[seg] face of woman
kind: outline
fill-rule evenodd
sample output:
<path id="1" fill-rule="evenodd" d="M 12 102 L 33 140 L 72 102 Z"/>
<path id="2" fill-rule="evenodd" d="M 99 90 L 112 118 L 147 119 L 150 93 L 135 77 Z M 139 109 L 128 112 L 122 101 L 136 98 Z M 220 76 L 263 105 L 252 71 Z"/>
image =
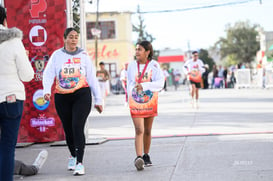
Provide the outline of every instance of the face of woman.
<path id="1" fill-rule="evenodd" d="M 65 40 L 64 38 L 65 48 L 68 52 L 69 51 L 75 51 L 78 43 L 78 33 L 75 31 L 71 31 L 67 36 Z"/>
<path id="2" fill-rule="evenodd" d="M 138 44 L 137 46 L 136 44 L 136 50 L 135 57 L 136 55 L 136 60 L 142 62 L 140 63 L 145 63 L 147 59 L 150 52 L 149 50 L 147 51 L 146 52 L 143 46 L 142 48 L 142 46 Z"/>

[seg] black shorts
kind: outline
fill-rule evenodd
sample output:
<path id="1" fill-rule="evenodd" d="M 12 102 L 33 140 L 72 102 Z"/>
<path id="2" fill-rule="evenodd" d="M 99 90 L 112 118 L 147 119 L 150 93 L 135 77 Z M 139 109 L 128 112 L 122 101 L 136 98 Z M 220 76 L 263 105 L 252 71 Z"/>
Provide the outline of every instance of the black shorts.
<path id="1" fill-rule="evenodd" d="M 197 88 L 201 88 L 201 86 L 200 82 L 195 82 L 190 80 L 190 81 L 191 84 L 195 84 L 196 89 Z"/>

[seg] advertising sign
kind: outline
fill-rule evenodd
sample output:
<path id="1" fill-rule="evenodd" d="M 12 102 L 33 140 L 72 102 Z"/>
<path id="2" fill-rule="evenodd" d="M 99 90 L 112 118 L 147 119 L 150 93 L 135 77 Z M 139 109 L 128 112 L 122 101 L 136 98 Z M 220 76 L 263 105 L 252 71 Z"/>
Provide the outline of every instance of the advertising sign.
<path id="1" fill-rule="evenodd" d="M 31 82 L 25 83 L 26 93 L 26 100 L 24 104 L 24 110 L 19 131 L 18 142 L 49 142 L 53 141 L 64 140 L 64 134 L 61 123 L 56 112 L 54 102 L 54 95 L 49 103 L 43 99 L 42 84 L 43 72 L 49 58 L 53 51 L 63 46 L 63 33 L 66 27 L 66 0 L 20 0 L 12 1 L 10 0 L 5 2 L 5 6 L 7 10 L 7 17 L 8 27 L 17 27 L 23 31 L 23 42 L 27 52 L 29 53 L 29 58 L 35 72 L 35 77 Z"/>

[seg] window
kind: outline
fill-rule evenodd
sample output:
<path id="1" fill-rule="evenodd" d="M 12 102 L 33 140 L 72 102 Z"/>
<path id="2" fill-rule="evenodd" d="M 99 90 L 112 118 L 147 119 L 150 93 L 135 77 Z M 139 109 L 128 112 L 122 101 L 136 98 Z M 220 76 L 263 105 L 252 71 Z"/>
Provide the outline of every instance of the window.
<path id="1" fill-rule="evenodd" d="M 117 67 L 116 63 L 105 63 L 105 69 L 108 70 L 111 77 L 116 77 L 117 75 Z"/>
<path id="2" fill-rule="evenodd" d="M 100 39 L 114 39 L 116 38 L 115 23 L 114 21 L 103 21 L 98 23 L 98 29 L 102 30 L 101 31 Z M 96 36 L 92 35 L 91 29 L 94 28 L 95 28 L 96 22 L 88 22 L 86 23 L 87 33 L 87 40 L 91 40 L 96 38 L 94 37 Z"/>

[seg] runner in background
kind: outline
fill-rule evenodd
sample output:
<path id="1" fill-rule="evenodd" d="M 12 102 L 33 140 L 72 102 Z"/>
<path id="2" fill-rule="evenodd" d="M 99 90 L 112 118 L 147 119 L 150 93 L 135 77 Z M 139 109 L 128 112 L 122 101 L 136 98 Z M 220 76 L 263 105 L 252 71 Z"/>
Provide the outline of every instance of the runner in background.
<path id="1" fill-rule="evenodd" d="M 197 107 L 198 109 L 199 93 L 199 88 L 201 88 L 202 74 L 205 71 L 203 61 L 199 59 L 198 58 L 198 53 L 197 51 L 193 51 L 192 54 L 193 58 L 187 61 L 184 65 L 184 71 L 186 75 L 188 75 L 191 86 L 191 90 L 190 88 L 192 100 L 191 102 L 193 107 Z"/>
<path id="2" fill-rule="evenodd" d="M 170 75 L 168 72 L 167 67 L 164 67 L 162 71 L 163 71 L 163 74 L 165 78 L 164 84 L 163 91 L 167 91 L 167 80 Z"/>

